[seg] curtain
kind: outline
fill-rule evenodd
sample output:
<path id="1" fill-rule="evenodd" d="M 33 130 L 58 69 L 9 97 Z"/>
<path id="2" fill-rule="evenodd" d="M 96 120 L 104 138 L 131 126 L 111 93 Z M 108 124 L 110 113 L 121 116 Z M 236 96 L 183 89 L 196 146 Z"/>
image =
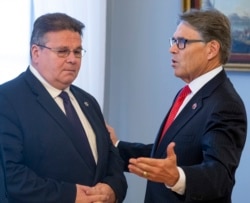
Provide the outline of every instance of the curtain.
<path id="1" fill-rule="evenodd" d="M 28 67 L 29 59 L 29 48 L 30 26 L 30 0 L 10 0 L 12 1 L 6 0 L 1 0 L 0 5 L 0 17 L 1 33 L 0 42 L 1 46 L 0 53 L 0 84 L 13 78 L 19 74 Z"/>
<path id="2" fill-rule="evenodd" d="M 23 0 L 1 0 L 0 5 L 0 21 L 2 28 L 1 30 L 2 34 L 0 42 L 2 46 L 0 50 L 0 84 L 16 76 L 26 69 L 29 63 L 29 42 L 33 21 L 39 16 L 46 13 L 57 12 L 63 12 L 79 20 L 85 24 L 85 27 L 83 39 L 83 47 L 88 51 L 82 60 L 82 65 L 78 77 L 74 83 L 94 96 L 97 99 L 102 109 L 103 107 L 105 68 L 105 50 L 106 28 L 106 0 Z"/>

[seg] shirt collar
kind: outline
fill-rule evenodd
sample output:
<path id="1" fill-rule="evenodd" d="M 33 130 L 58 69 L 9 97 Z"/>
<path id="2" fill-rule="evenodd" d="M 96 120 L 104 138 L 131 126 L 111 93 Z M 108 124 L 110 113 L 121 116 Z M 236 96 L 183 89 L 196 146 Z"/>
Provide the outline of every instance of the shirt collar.
<path id="1" fill-rule="evenodd" d="M 34 75 L 42 84 L 52 97 L 53 98 L 55 99 L 60 94 L 62 90 L 57 89 L 55 88 L 46 81 L 35 68 L 31 65 L 29 67 L 30 70 Z M 72 97 L 72 95 L 69 89 L 69 87 L 64 90 L 70 95 L 68 96 Z"/>
<path id="2" fill-rule="evenodd" d="M 193 95 L 195 93 L 200 89 L 209 81 L 213 78 L 220 72 L 223 70 L 222 66 L 220 66 L 202 75 L 194 80 L 190 83 L 188 84 L 192 92 Z"/>

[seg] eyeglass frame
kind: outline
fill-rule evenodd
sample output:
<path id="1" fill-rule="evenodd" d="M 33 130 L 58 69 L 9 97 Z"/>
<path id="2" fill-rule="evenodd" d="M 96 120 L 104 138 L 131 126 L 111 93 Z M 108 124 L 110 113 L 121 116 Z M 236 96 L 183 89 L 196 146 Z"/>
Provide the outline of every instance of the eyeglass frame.
<path id="1" fill-rule="evenodd" d="M 40 47 L 45 48 L 55 53 L 56 53 L 59 58 L 64 58 L 68 57 L 71 52 L 73 52 L 74 56 L 77 58 L 81 58 L 85 55 L 87 51 L 85 49 L 81 48 L 75 49 L 76 50 L 71 50 L 67 48 L 54 48 L 48 47 L 44 45 L 40 44 L 35 44 Z M 77 50 L 80 50 L 78 51 L 82 53 L 78 56 Z M 66 53 L 62 53 L 63 51 Z M 82 52 L 83 50 L 83 54 Z M 60 52 L 61 51 L 61 54 Z"/>
<path id="2" fill-rule="evenodd" d="M 179 38 L 175 38 L 173 37 L 169 39 L 170 45 L 171 48 L 175 43 L 177 45 L 178 49 L 182 50 L 186 48 L 186 44 L 200 42 L 205 42 L 204 40 L 200 39 L 193 39 Z M 184 46 L 180 48 L 180 43 L 184 44 L 182 45 Z"/>

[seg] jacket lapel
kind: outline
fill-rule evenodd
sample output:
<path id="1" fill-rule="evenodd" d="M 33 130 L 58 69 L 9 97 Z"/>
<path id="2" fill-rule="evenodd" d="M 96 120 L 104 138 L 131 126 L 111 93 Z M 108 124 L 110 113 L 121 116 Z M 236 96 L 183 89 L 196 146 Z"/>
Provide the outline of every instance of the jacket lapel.
<path id="1" fill-rule="evenodd" d="M 174 140 L 175 136 L 180 132 L 185 125 L 189 123 L 190 120 L 194 117 L 197 112 L 201 110 L 203 106 L 203 99 L 208 98 L 217 87 L 219 85 L 224 82 L 227 78 L 224 70 L 223 70 L 216 76 L 200 89 L 187 104 L 176 118 L 165 134 L 161 142 L 158 144 L 160 136 L 164 123 L 163 121 L 161 129 L 158 133 L 152 152 L 151 156 L 156 157 L 161 157 L 166 151 L 166 147 L 170 142 Z M 165 119 L 166 120 L 168 114 Z"/>
<path id="2" fill-rule="evenodd" d="M 182 129 L 192 118 L 202 107 L 202 98 L 198 97 L 199 98 L 195 97 L 197 98 L 192 98 L 189 102 L 183 109 L 174 121 L 165 134 L 163 138 L 159 144 L 157 148 L 155 148 L 156 152 L 157 153 L 153 156 L 160 156 L 166 151 L 166 147 Z"/>
<path id="3" fill-rule="evenodd" d="M 69 131 L 66 126 L 68 126 L 67 124 L 67 120 L 64 114 L 54 100 L 49 94 L 47 91 L 38 79 L 33 75 L 29 69 L 26 72 L 26 80 L 33 93 L 36 97 L 38 102 L 49 115 L 61 126 L 64 130 Z"/>
<path id="4" fill-rule="evenodd" d="M 30 87 L 33 93 L 36 97 L 38 102 L 44 109 L 55 121 L 63 130 L 64 131 L 66 136 L 70 139 L 75 148 L 82 157 L 84 161 L 85 154 L 83 153 L 82 146 L 83 146 L 81 141 L 78 136 L 74 136 L 74 128 L 69 125 L 69 121 L 68 121 L 66 116 L 65 115 L 54 100 L 49 94 L 47 91 L 37 78 L 33 75 L 29 69 L 26 72 L 26 80 Z M 89 164 L 85 162 L 87 168 L 90 168 Z"/>
<path id="5" fill-rule="evenodd" d="M 93 106 L 95 101 L 89 100 L 92 98 L 90 97 L 86 97 L 83 93 L 73 86 L 71 86 L 71 92 L 73 93 L 79 104 L 81 109 L 88 120 L 95 134 L 96 138 L 97 151 L 99 159 L 98 159 L 97 163 L 95 176 L 95 180 L 99 180 L 99 175 L 102 174 L 103 168 L 103 166 L 104 168 L 106 163 L 104 163 L 105 158 L 101 158 L 106 154 L 107 154 L 107 150 L 110 150 L 107 147 L 109 144 L 106 143 L 108 139 L 103 139 L 106 137 L 104 136 L 109 136 L 105 125 L 104 124 L 104 120 L 100 119 L 103 116 L 98 114 L 98 112 L 102 112 L 95 108 L 99 108 L 99 106 Z M 107 132 L 107 134 L 104 133 Z"/>

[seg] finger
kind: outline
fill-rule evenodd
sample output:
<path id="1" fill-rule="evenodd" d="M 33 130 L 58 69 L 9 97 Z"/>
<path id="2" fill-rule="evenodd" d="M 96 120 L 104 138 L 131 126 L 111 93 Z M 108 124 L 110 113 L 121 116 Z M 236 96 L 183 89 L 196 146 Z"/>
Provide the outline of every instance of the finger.
<path id="1" fill-rule="evenodd" d="M 138 165 L 129 164 L 128 166 L 129 172 L 141 177 L 146 178 L 150 177 L 149 176 L 149 172 L 146 170 L 142 168 L 137 166 Z"/>
<path id="2" fill-rule="evenodd" d="M 86 194 L 89 195 L 100 195 L 101 194 L 101 190 L 97 187 L 91 187 L 90 189 L 86 191 Z"/>
<path id="3" fill-rule="evenodd" d="M 77 188 L 82 191 L 85 192 L 91 189 L 91 187 L 83 185 L 81 185 L 77 184 Z"/>
<path id="4" fill-rule="evenodd" d="M 174 142 L 171 142 L 168 146 L 166 150 L 167 158 L 172 159 L 176 159 L 176 155 L 174 150 L 175 144 Z"/>
<path id="5" fill-rule="evenodd" d="M 138 159 L 131 158 L 129 161 L 129 165 L 128 168 L 129 168 L 136 172 L 137 173 L 142 173 L 147 167 L 148 169 L 148 163 L 147 165 L 144 161 L 143 163 L 143 158 L 140 162 L 138 157 Z"/>
<path id="6" fill-rule="evenodd" d="M 132 170 L 133 171 L 137 171 L 138 169 L 137 165 L 135 164 L 137 163 L 132 160 L 129 161 L 128 169 L 131 171 Z"/>
<path id="7" fill-rule="evenodd" d="M 143 173 L 143 170 L 138 167 L 137 166 L 133 164 L 129 164 L 128 167 L 128 168 L 130 172 L 138 175 Z"/>
<path id="8" fill-rule="evenodd" d="M 146 168 L 149 167 L 156 167 L 154 166 L 159 165 L 157 164 L 163 160 L 161 159 L 151 158 L 139 157 L 141 158 L 137 158 L 136 160 L 131 160 L 131 162 L 130 163 L 138 166 L 139 167 L 144 169 L 146 166 Z"/>
<path id="9" fill-rule="evenodd" d="M 137 161 L 138 160 L 134 158 L 130 158 L 129 160 L 129 164 L 130 163 L 134 165 L 136 165 Z"/>
<path id="10" fill-rule="evenodd" d="M 104 202 L 108 201 L 109 197 L 106 195 L 91 195 L 93 196 L 88 196 L 89 203 L 90 202 L 94 202 L 99 203 L 100 202 Z"/>

